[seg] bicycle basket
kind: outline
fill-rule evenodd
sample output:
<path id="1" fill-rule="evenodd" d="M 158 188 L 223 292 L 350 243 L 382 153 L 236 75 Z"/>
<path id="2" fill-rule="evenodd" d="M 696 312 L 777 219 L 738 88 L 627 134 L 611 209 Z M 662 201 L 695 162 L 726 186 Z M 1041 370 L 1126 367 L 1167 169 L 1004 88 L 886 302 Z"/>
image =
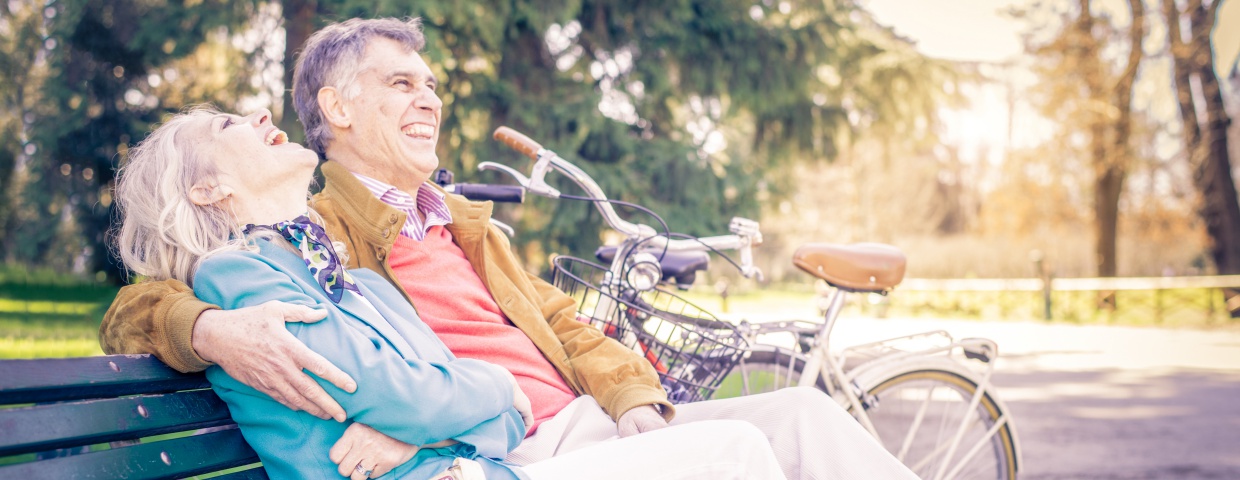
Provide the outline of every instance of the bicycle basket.
<path id="1" fill-rule="evenodd" d="M 610 282 L 611 274 L 606 267 L 576 257 L 560 256 L 554 259 L 554 285 L 578 301 L 579 320 L 590 323 L 612 338 L 648 359 L 659 374 L 663 385 L 672 403 L 684 403 L 708 399 L 746 351 L 747 343 L 735 326 L 722 321 L 672 293 L 659 289 L 641 292 L 618 282 Z"/>

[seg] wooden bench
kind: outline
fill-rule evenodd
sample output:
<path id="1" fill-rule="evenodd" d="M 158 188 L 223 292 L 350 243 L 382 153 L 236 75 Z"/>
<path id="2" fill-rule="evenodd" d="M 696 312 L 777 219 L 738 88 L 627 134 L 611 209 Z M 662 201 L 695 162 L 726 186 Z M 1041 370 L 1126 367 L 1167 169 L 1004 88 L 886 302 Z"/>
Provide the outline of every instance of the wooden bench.
<path id="1" fill-rule="evenodd" d="M 244 440 L 224 404 L 210 388 L 204 374 L 181 374 L 149 355 L 115 355 L 70 359 L 0 360 L 0 479 L 149 479 L 182 478 L 240 467 L 244 469 L 213 478 L 232 480 L 268 479 L 254 451 Z"/>

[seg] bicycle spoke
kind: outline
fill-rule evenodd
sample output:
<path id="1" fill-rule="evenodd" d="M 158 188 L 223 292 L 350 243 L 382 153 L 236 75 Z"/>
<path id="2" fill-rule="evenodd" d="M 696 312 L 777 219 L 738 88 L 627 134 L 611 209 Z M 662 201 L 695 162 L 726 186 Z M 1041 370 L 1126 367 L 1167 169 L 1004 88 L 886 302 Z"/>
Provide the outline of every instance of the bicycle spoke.
<path id="1" fill-rule="evenodd" d="M 931 386 L 928 390 L 924 401 L 922 401 L 917 413 L 896 457 L 899 461 L 904 462 L 907 453 L 920 427 L 922 421 L 932 399 L 935 387 Z"/>
<path id="2" fill-rule="evenodd" d="M 947 474 L 946 480 L 953 480 L 960 472 L 973 458 L 982 448 L 990 443 L 990 439 L 1006 424 L 1006 418 L 1002 418 L 993 425 L 970 449 L 956 464 L 956 467 Z"/>

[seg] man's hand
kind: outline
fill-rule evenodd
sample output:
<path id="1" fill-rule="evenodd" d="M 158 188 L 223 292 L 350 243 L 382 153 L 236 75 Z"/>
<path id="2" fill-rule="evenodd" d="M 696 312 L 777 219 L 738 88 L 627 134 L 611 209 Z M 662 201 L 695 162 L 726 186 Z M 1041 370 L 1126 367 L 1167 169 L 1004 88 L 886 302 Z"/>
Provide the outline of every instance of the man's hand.
<path id="1" fill-rule="evenodd" d="M 645 405 L 631 409 L 623 414 L 621 416 L 617 422 L 618 433 L 621 438 L 662 428 L 669 426 L 666 419 L 662 416 L 654 405 Z"/>
<path id="2" fill-rule="evenodd" d="M 410 460 L 419 451 L 419 447 L 405 443 L 387 436 L 366 425 L 359 423 L 353 423 L 346 430 L 342 436 L 329 451 L 329 459 L 338 465 L 338 474 L 356 480 L 379 477 L 387 473 L 393 468 Z M 369 476 L 361 475 L 365 470 L 372 470 Z M 436 445 L 456 442 L 449 440 Z"/>
<path id="3" fill-rule="evenodd" d="M 520 414 L 525 425 L 526 433 L 533 427 L 534 417 L 532 413 L 532 403 L 520 388 L 514 376 L 510 372 L 504 369 L 512 385 L 513 391 L 513 406 Z"/>
<path id="4" fill-rule="evenodd" d="M 303 368 L 349 393 L 356 391 L 356 384 L 351 377 L 303 344 L 285 328 L 284 322 L 316 322 L 326 317 L 326 311 L 273 301 L 257 306 L 228 311 L 220 310 L 206 310 L 197 318 L 192 335 L 192 348 L 205 360 L 216 363 L 235 379 L 268 395 L 275 400 L 295 411 L 303 410 L 322 419 L 332 418 L 342 422 L 346 419 L 345 411 L 319 384 L 303 371 Z"/>

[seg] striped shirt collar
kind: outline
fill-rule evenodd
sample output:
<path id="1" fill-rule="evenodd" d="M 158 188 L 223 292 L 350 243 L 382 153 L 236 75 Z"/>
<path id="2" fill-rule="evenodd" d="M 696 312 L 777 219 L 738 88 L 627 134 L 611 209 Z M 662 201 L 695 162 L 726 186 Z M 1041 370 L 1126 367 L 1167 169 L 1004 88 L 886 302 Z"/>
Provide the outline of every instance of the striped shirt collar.
<path id="1" fill-rule="evenodd" d="M 402 235 L 418 241 L 423 240 L 431 227 L 438 226 L 445 226 L 452 223 L 452 217 L 444 198 L 444 194 L 427 183 L 422 184 L 417 191 L 415 198 L 391 185 L 361 174 L 354 173 L 355 177 L 365 186 L 381 201 L 406 214 L 407 219 L 401 231 Z M 420 219 L 415 212 L 420 210 L 425 218 L 425 223 Z"/>

